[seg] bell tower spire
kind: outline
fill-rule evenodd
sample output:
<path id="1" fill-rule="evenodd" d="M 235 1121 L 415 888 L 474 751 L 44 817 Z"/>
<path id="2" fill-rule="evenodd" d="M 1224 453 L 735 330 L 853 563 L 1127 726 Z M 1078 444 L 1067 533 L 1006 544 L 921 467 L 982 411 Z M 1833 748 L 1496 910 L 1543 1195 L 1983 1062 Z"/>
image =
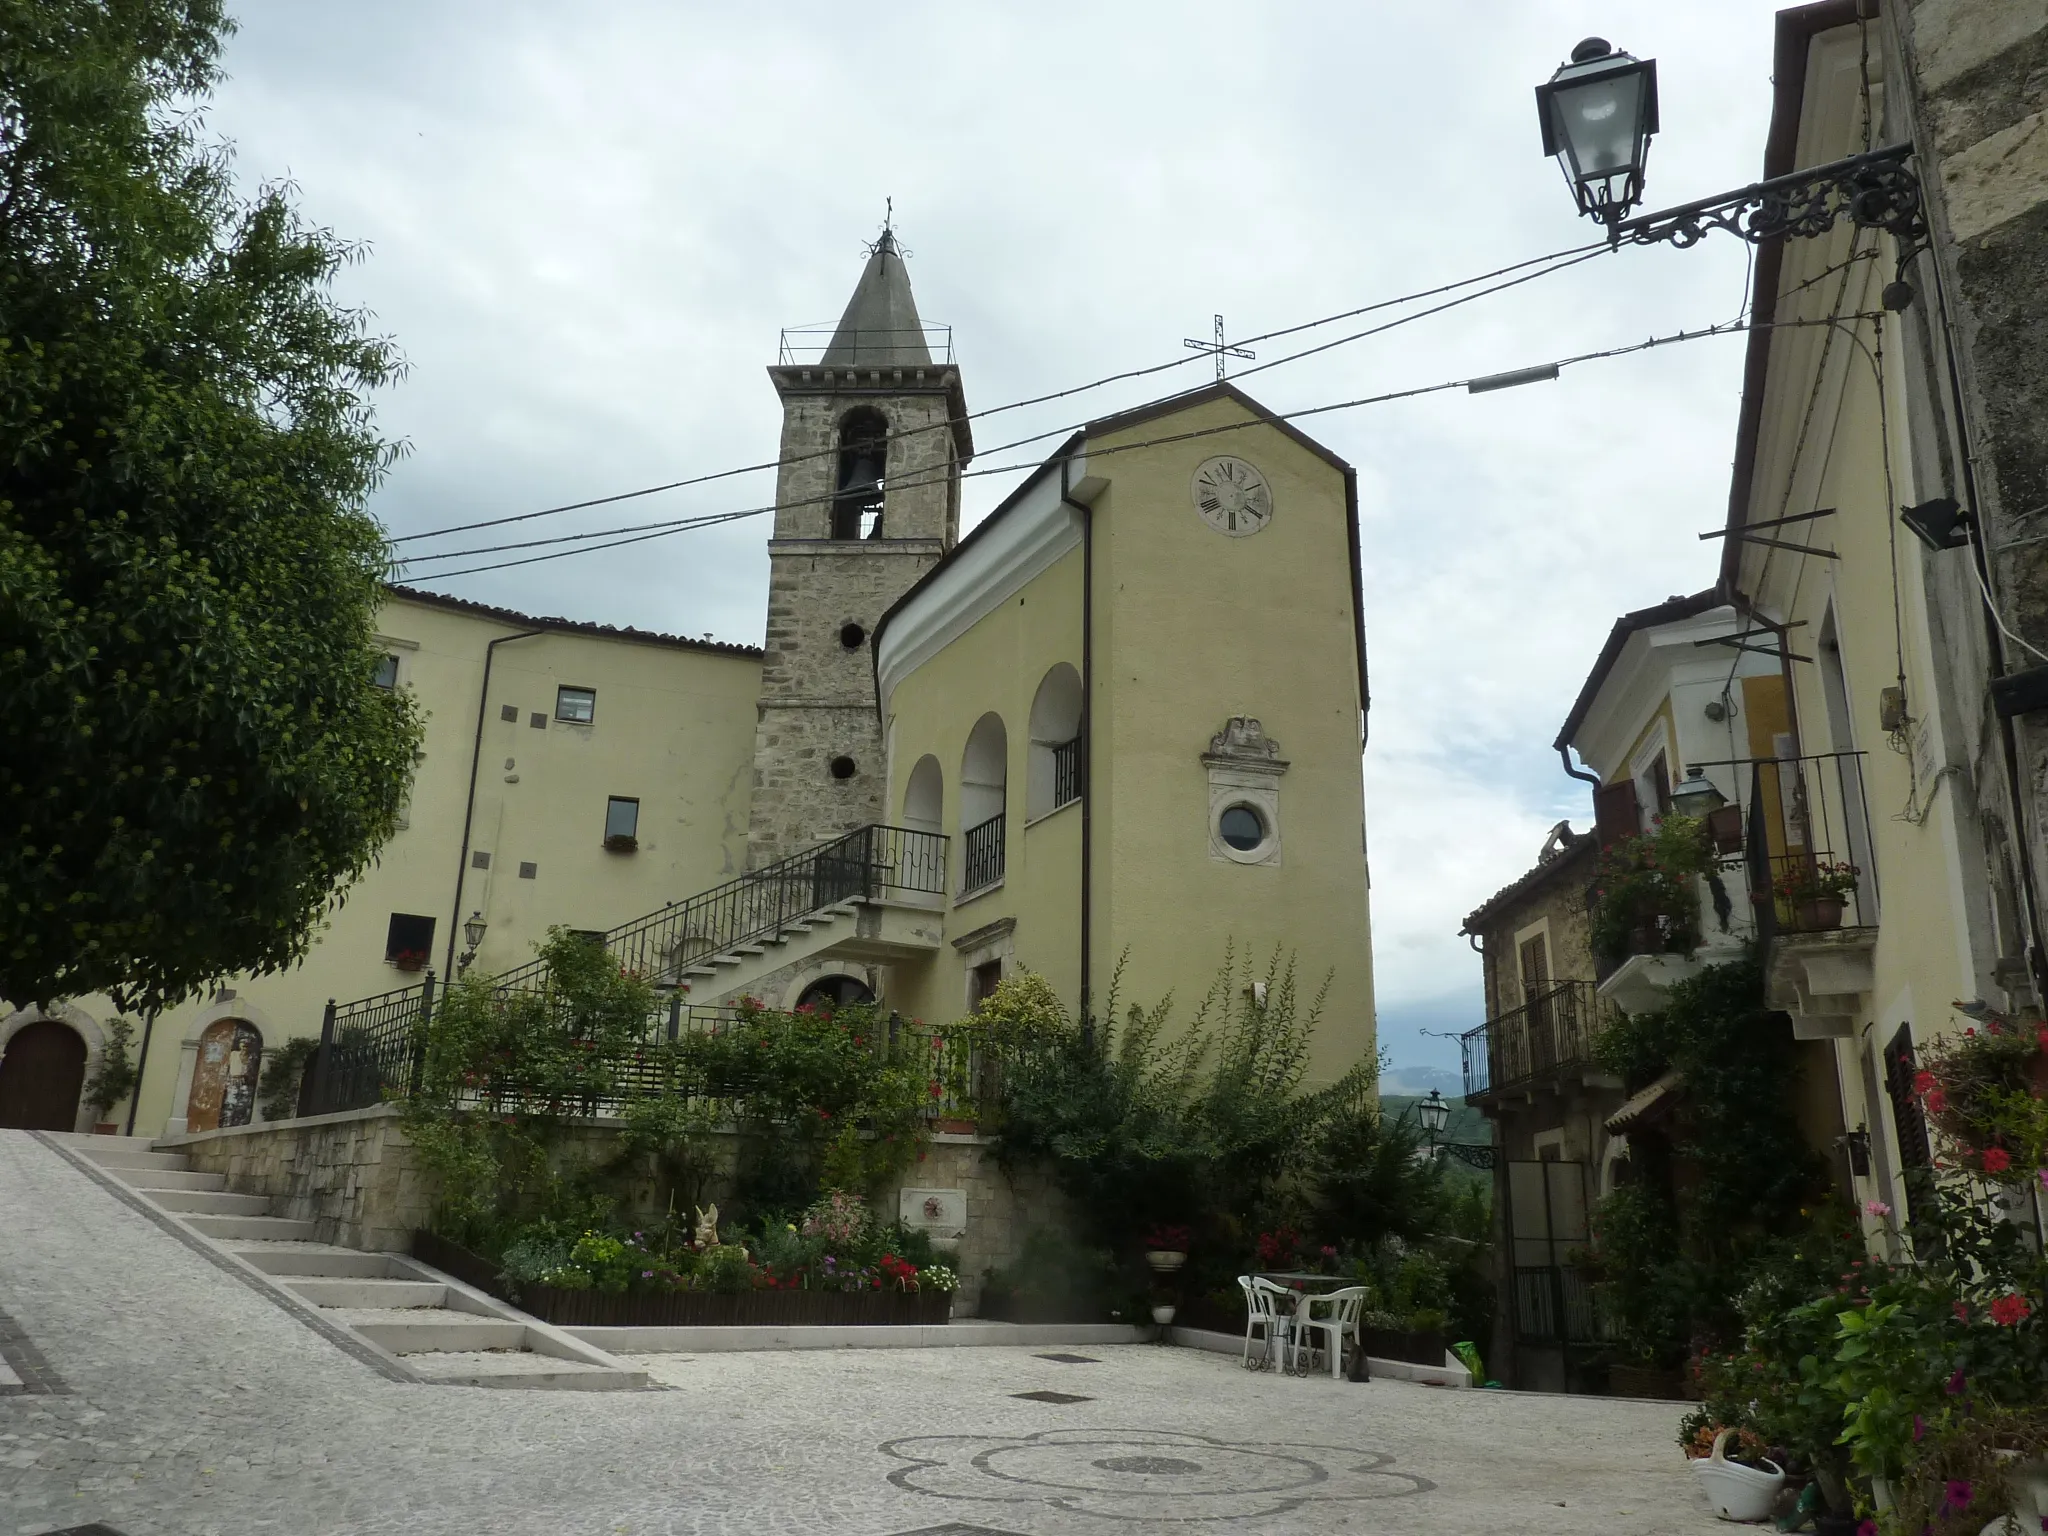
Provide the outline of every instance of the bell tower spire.
<path id="1" fill-rule="evenodd" d="M 958 535 L 961 470 L 973 454 L 964 397 L 947 330 L 921 321 L 892 219 L 875 242 L 839 322 L 821 351 L 813 333 L 784 331 L 780 361 L 768 371 L 784 406 L 753 786 L 748 862 L 756 868 L 867 823 L 886 821 L 884 741 L 875 710 L 868 638 L 881 614 L 951 548 Z"/>

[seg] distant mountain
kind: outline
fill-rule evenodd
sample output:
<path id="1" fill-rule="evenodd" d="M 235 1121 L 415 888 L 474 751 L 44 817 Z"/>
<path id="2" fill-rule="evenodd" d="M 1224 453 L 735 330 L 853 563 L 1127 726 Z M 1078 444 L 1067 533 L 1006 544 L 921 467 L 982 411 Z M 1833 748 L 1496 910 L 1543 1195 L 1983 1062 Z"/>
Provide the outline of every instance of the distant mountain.
<path id="1" fill-rule="evenodd" d="M 1425 1096 L 1433 1089 L 1442 1093 L 1445 1098 L 1462 1100 L 1464 1087 L 1461 1073 L 1457 1070 L 1432 1067 L 1392 1067 L 1381 1074 L 1379 1086 L 1383 1095 Z"/>

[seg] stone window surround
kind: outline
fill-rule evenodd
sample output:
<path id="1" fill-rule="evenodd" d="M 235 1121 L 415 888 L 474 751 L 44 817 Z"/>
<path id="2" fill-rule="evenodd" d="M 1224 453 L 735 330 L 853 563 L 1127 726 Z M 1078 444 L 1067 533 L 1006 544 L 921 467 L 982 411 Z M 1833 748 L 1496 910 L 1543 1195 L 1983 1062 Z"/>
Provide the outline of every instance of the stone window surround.
<path id="1" fill-rule="evenodd" d="M 1208 843 L 1211 860 L 1241 865 L 1279 867 L 1282 863 L 1282 832 L 1279 801 L 1279 782 L 1290 764 L 1279 755 L 1279 743 L 1266 735 L 1257 717 L 1236 714 L 1212 737 L 1201 759 L 1208 776 Z M 1261 816 L 1268 832 L 1264 841 L 1252 849 L 1238 849 L 1223 841 L 1219 820 L 1226 810 L 1241 803 Z"/>
<path id="2" fill-rule="evenodd" d="M 1015 966 L 1015 943 L 1016 917 L 1006 916 L 976 928 L 950 941 L 961 961 L 961 994 L 963 1008 L 972 1008 L 973 975 L 977 968 L 993 961 L 1001 961 L 1005 977 L 1013 973 Z"/>
<path id="3" fill-rule="evenodd" d="M 262 1050 L 266 1053 L 289 1037 L 291 1032 L 273 1021 L 267 1013 L 231 991 L 199 1010 L 188 1025 L 180 1045 L 179 1067 L 162 1136 L 187 1134 L 189 1104 L 201 1040 L 207 1027 L 224 1019 L 243 1020 L 257 1030 L 262 1040 Z M 251 1125 L 261 1120 L 260 1089 L 252 1111 Z"/>

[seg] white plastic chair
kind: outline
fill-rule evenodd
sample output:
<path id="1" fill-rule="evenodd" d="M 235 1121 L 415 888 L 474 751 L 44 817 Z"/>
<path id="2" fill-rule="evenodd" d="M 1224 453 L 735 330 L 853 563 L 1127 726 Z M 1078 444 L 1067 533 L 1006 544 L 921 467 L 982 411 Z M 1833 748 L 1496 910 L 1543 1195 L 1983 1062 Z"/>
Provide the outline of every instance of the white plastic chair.
<path id="1" fill-rule="evenodd" d="M 1306 1375 L 1305 1355 L 1317 1347 L 1325 1348 L 1329 1358 L 1332 1379 L 1341 1376 L 1342 1345 L 1348 1334 L 1364 1347 L 1357 1331 L 1359 1315 L 1367 1292 L 1364 1286 L 1356 1286 L 1304 1297 L 1294 1319 L 1293 1334 L 1297 1371 Z M 1311 1335 L 1320 1335 L 1323 1341 L 1320 1345 L 1311 1342 Z"/>
<path id="2" fill-rule="evenodd" d="M 1246 1369 L 1268 1369 L 1276 1356 L 1284 1363 L 1289 1340 L 1291 1313 L 1282 1310 L 1283 1304 L 1291 1309 L 1293 1294 L 1261 1278 L 1240 1275 L 1238 1282 L 1244 1294 L 1247 1310 L 1247 1321 L 1242 1362 Z M 1255 1327 L 1261 1330 L 1263 1351 L 1261 1360 L 1255 1365 L 1249 1353 Z"/>

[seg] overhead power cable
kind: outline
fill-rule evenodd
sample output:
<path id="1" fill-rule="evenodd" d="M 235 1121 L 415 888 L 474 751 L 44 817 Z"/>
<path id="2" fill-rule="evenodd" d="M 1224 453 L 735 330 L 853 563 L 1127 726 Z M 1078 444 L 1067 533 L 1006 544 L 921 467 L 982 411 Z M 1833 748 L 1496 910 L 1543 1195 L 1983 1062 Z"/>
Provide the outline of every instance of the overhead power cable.
<path id="1" fill-rule="evenodd" d="M 1394 322 L 1298 352 L 1240 372 L 1239 377 L 1262 371 L 1429 316 L 1609 252 L 1609 245 L 1603 241 L 1528 259 L 1482 274 L 1239 339 L 1232 346 L 1274 340 L 1396 306 L 1422 301 L 1522 272 L 1511 281 L 1399 319 Z M 387 541 L 393 546 L 588 509 L 836 455 L 836 446 L 531 511 L 398 536 Z M 1139 379 L 1201 361 L 1201 357 L 1182 355 L 1161 363 L 1115 373 L 1072 386 L 971 412 L 946 421 L 888 433 L 886 443 L 1077 395 L 1114 384 Z"/>
<path id="2" fill-rule="evenodd" d="M 1273 421 L 1290 422 L 1333 412 L 1398 401 L 1482 384 L 1504 376 L 1492 374 L 1471 376 L 1294 410 L 1252 420 L 1196 429 L 1091 450 L 1090 459 L 1255 428 Z M 618 548 L 702 526 L 760 516 L 777 510 L 775 503 L 659 524 L 535 541 L 544 544 L 627 535 L 524 558 L 431 573 L 412 579 L 434 581 L 559 559 L 596 550 Z M 1722 323 L 1568 357 L 1514 372 L 1547 377 L 1566 367 L 1633 354 L 1668 345 L 1757 330 L 1833 325 L 1841 319 L 1876 318 L 1872 314 L 1758 323 Z M 961 472 L 961 479 L 1036 469 L 1041 461 L 1027 461 Z M 898 479 L 896 486 L 930 483 L 951 473 L 941 469 L 921 479 Z M 422 560 L 465 558 L 495 551 L 486 547 Z M 836 497 L 828 494 L 782 505 L 793 506 L 827 504 Z"/>

